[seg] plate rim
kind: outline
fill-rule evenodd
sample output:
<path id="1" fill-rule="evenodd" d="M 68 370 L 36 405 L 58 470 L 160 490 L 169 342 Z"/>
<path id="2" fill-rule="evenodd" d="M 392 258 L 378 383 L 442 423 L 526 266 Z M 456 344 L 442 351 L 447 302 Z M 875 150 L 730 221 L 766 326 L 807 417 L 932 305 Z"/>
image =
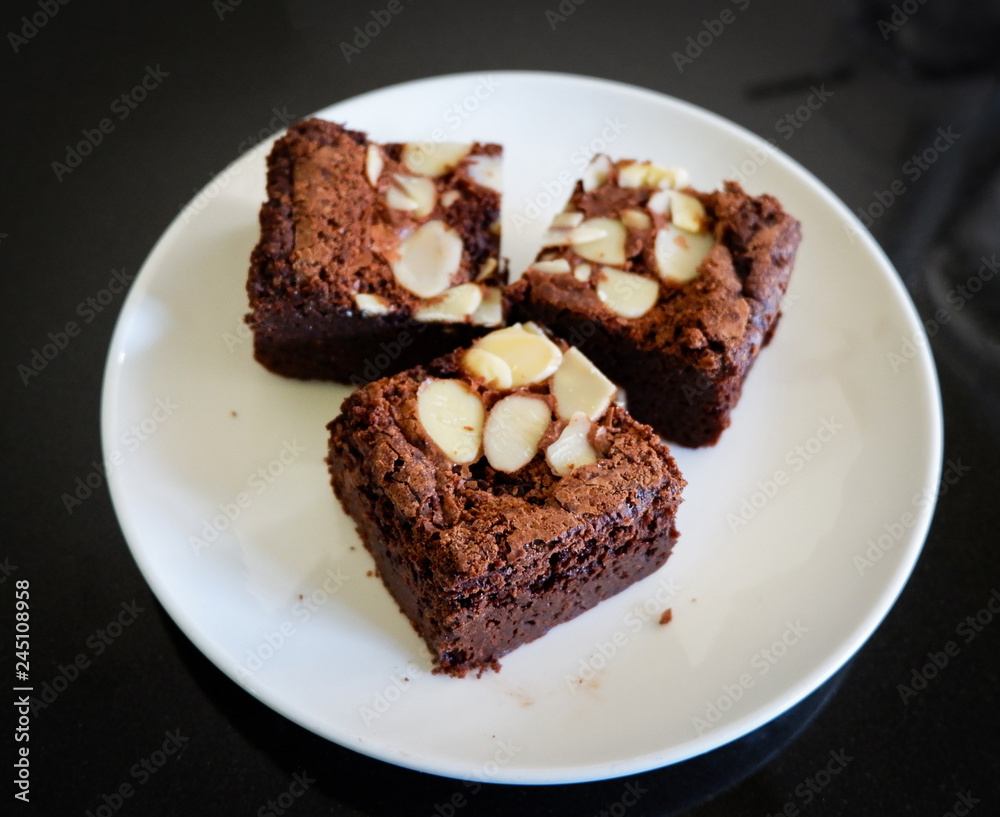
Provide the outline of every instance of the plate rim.
<path id="1" fill-rule="evenodd" d="M 776 156 L 850 226 L 866 253 L 873 257 L 911 329 L 923 339 L 913 363 L 918 364 L 929 433 L 924 458 L 924 492 L 933 498 L 907 536 L 906 558 L 901 561 L 870 610 L 853 632 L 845 634 L 842 646 L 827 655 L 811 672 L 805 674 L 784 694 L 685 743 L 620 760 L 582 765 L 550 765 L 540 770 L 513 768 L 482 782 L 517 785 L 553 785 L 610 779 L 674 764 L 710 752 L 747 735 L 799 704 L 845 666 L 872 636 L 895 605 L 919 560 L 935 515 L 943 457 L 943 403 L 934 359 L 919 313 L 897 270 L 876 240 L 851 211 L 817 176 L 768 140 L 737 123 L 696 104 L 662 92 L 617 80 L 564 72 L 520 70 L 483 70 L 424 76 L 373 89 L 336 101 L 309 115 L 327 118 L 331 109 L 378 95 L 401 92 L 410 87 L 493 76 L 527 81 L 542 80 L 597 87 L 639 98 L 652 104 L 677 106 L 687 113 Z M 218 670 L 275 712 L 306 729 L 345 748 L 393 765 L 457 780 L 471 779 L 450 764 L 434 763 L 399 750 L 395 754 L 376 743 L 334 738 L 318 724 L 310 723 L 290 701 L 280 700 L 273 690 L 257 690 L 249 679 L 241 678 L 227 662 L 219 659 L 226 651 L 188 615 L 167 581 L 154 570 L 121 485 L 118 469 L 109 469 L 107 483 L 115 515 L 130 553 L 149 588 L 180 630 Z M 113 398 L 122 388 L 119 356 L 128 327 L 126 317 L 142 298 L 153 279 L 144 273 L 166 249 L 182 226 L 188 203 L 174 216 L 147 254 L 118 312 L 103 371 L 100 416 L 102 454 L 106 464 L 111 454 L 116 407 Z M 237 165 L 269 147 L 285 131 L 279 131 L 231 161 L 192 197 L 191 203 Z"/>

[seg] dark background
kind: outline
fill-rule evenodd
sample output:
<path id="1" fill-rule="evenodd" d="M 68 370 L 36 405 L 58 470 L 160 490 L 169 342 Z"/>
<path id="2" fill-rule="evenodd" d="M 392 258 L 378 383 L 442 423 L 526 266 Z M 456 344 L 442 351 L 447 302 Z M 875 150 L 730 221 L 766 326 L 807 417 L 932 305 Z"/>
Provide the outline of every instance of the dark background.
<path id="1" fill-rule="evenodd" d="M 973 802 L 972 814 L 1000 814 L 1000 626 L 985 607 L 999 586 L 1000 275 L 984 281 L 982 257 L 1000 252 L 1000 32 L 997 2 L 811 3 L 718 0 L 699 4 L 552 0 L 487 4 L 413 0 L 349 63 L 340 47 L 387 2 L 189 0 L 158 4 L 7 0 L 0 15 L 3 105 L 0 261 L 4 281 L 2 335 L 3 542 L 0 557 L 4 684 L 13 674 L 14 582 L 31 580 L 32 681 L 63 688 L 31 721 L 32 803 L 3 805 L 4 814 L 265 814 L 299 774 L 309 787 L 288 808 L 293 814 L 448 815 L 453 794 L 463 795 L 457 814 L 746 814 L 940 815 Z M 129 555 L 104 485 L 70 514 L 60 498 L 101 459 L 98 420 L 104 358 L 124 295 L 115 295 L 42 371 L 24 381 L 22 366 L 119 272 L 134 276 L 161 232 L 201 187 L 254 142 L 291 120 L 353 95 L 409 79 L 446 73 L 516 68 L 574 72 L 629 82 L 692 101 L 776 142 L 866 217 L 912 294 L 928 325 L 942 387 L 948 460 L 963 474 L 941 498 L 923 556 L 897 604 L 869 642 L 833 680 L 797 708 L 753 735 L 694 761 L 630 778 L 574 786 L 481 788 L 391 767 L 328 743 L 267 710 L 204 659 L 159 608 Z M 130 798 L 117 802 L 112 793 L 173 734 L 187 738 Z M 897 688 L 953 640 L 960 649 L 918 694 L 904 702 Z M 71 173 L 52 169 L 105 116 L 114 128 Z M 915 181 L 904 173 L 905 162 L 933 144 L 940 127 L 960 136 Z M 119 120 L 113 102 L 159 66 L 160 81 L 144 101 Z M 94 637 L 132 600 L 143 612 L 97 656 Z M 736 15 L 690 63 L 673 59 L 725 10 Z M 4 770 L 14 759 L 12 707 L 4 704 Z M 979 612 L 979 630 L 967 644 L 957 629 Z M 818 89 L 832 94 L 816 112 L 802 106 Z M 91 663 L 74 675 L 71 664 L 83 652 Z M 977 291 L 954 294 L 978 275 Z"/>

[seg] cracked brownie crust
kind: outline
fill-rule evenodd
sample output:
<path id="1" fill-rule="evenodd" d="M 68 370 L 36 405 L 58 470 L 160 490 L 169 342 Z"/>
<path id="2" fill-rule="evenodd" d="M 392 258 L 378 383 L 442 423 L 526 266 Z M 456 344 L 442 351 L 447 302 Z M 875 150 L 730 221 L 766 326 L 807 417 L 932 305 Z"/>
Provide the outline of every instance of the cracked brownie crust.
<path id="1" fill-rule="evenodd" d="M 268 158 L 267 200 L 260 209 L 260 239 L 253 251 L 247 287 L 251 310 L 246 320 L 254 332 L 254 357 L 270 371 L 290 377 L 329 379 L 356 385 L 411 366 L 468 342 L 488 329 L 468 322 L 421 322 L 414 317 L 424 300 L 395 281 L 392 262 L 398 260 L 401 239 L 429 220 L 442 223 L 461 239 L 462 255 L 450 282 L 452 286 L 474 281 L 483 287 L 497 287 L 505 281 L 499 269 L 499 234 L 500 192 L 474 180 L 470 169 L 476 158 L 501 158 L 501 146 L 475 143 L 456 167 L 431 179 L 432 206 L 425 212 L 387 206 L 388 194 L 400 176 L 412 179 L 415 174 L 405 165 L 403 144 L 373 145 L 363 133 L 314 118 L 294 125 L 278 140 Z M 376 313 L 358 307 L 358 293 L 379 299 Z M 379 163 L 376 184 L 370 181 L 369 147 L 377 152 Z"/>
<path id="2" fill-rule="evenodd" d="M 439 671 L 458 676 L 499 666 L 499 657 L 592 607 L 661 567 L 678 537 L 673 521 L 684 481 L 665 444 L 649 427 L 634 421 L 622 407 L 612 404 L 593 426 L 591 437 L 599 459 L 560 478 L 540 454 L 513 474 L 495 470 L 484 456 L 465 466 L 449 460 L 421 426 L 416 406 L 421 385 L 432 379 L 463 379 L 480 398 L 487 411 L 507 394 L 463 373 L 459 352 L 361 388 L 345 400 L 340 416 L 330 423 L 329 464 L 333 488 L 356 525 L 388 589 L 430 648 Z M 552 400 L 544 385 L 531 385 L 513 391 Z M 544 449 L 561 426 L 556 420 L 541 445 Z"/>
<path id="3" fill-rule="evenodd" d="M 655 191 L 647 187 L 622 188 L 612 182 L 585 193 L 579 182 L 566 209 L 584 213 L 587 219 L 618 216 L 628 208 L 643 210 L 651 226 L 646 230 L 628 229 L 622 270 L 659 281 L 655 304 L 639 317 L 624 317 L 604 303 L 595 288 L 595 274 L 582 281 L 570 273 L 554 275 L 531 267 L 508 289 L 513 320 L 535 320 L 562 337 L 572 338 L 603 371 L 611 372 L 627 392 L 630 413 L 672 441 L 687 446 L 713 445 L 730 422 L 730 412 L 740 397 L 744 379 L 762 347 L 771 339 L 779 318 L 779 304 L 787 286 L 801 234 L 800 224 L 772 196 L 751 196 L 731 181 L 720 191 L 702 194 L 687 188 L 684 193 L 699 200 L 705 209 L 704 229 L 714 241 L 692 280 L 677 282 L 656 274 L 651 235 L 661 226 L 662 216 L 647 208 Z M 557 254 L 579 263 L 571 247 Z M 538 257 L 554 257 L 551 250 Z"/>

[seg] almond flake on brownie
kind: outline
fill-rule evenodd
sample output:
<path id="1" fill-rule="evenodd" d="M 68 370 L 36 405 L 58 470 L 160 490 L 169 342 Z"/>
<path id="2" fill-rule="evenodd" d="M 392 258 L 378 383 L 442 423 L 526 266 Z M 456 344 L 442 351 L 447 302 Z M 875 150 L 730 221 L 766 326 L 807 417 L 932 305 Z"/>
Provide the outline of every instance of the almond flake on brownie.
<path id="1" fill-rule="evenodd" d="M 689 188 L 686 173 L 649 162 L 610 159 L 599 154 L 576 184 L 565 210 L 554 217 L 537 258 L 508 290 L 514 320 L 534 320 L 582 347 L 599 368 L 612 373 L 626 391 L 630 412 L 669 440 L 687 446 L 713 445 L 728 425 L 750 367 L 774 333 L 801 236 L 800 224 L 771 195 L 750 196 L 737 183 L 727 182 L 721 191 L 705 193 Z"/>
<path id="2" fill-rule="evenodd" d="M 315 118 L 295 124 L 276 142 L 268 158 L 267 200 L 260 210 L 260 239 L 252 254 L 247 286 L 251 310 L 246 320 L 254 332 L 254 357 L 270 371 L 290 377 L 327 379 L 358 385 L 410 366 L 468 342 L 506 320 L 500 288 L 506 278 L 499 257 L 502 146 L 496 144 L 420 143 L 375 144 L 363 133 Z"/>
<path id="3" fill-rule="evenodd" d="M 430 648 L 438 671 L 457 676 L 499 668 L 499 658 L 655 572 L 665 562 L 678 536 L 674 521 L 685 482 L 664 441 L 615 402 L 616 386 L 577 349 L 528 323 L 498 329 L 465 348 L 358 389 L 344 401 L 340 415 L 330 423 L 329 466 L 333 488 L 373 557 L 384 584 Z"/>

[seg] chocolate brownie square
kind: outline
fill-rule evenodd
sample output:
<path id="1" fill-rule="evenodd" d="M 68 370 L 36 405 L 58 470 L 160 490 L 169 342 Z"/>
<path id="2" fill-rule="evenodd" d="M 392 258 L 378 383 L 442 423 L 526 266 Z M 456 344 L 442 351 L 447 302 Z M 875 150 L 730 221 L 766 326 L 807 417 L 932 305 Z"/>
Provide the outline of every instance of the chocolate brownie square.
<path id="1" fill-rule="evenodd" d="M 341 414 L 331 422 L 328 462 L 333 489 L 354 522 L 386 586 L 431 650 L 438 671 L 457 676 L 499 667 L 498 659 L 657 570 L 666 560 L 678 536 L 674 523 L 684 481 L 663 440 L 613 401 L 617 388 L 583 354 L 561 341 L 554 342 L 533 324 L 517 324 L 488 334 L 470 347 L 360 388 L 343 402 Z"/>
<path id="2" fill-rule="evenodd" d="M 773 334 L 801 235 L 800 225 L 771 195 L 750 196 L 737 183 L 727 182 L 721 191 L 705 193 L 688 188 L 685 174 L 649 163 L 598 156 L 577 183 L 564 212 L 555 217 L 537 259 L 509 289 L 513 320 L 534 320 L 582 347 L 600 368 L 613 374 L 626 391 L 630 413 L 671 441 L 690 447 L 713 445 L 728 425 L 750 367 Z"/>
<path id="3" fill-rule="evenodd" d="M 468 342 L 505 321 L 500 286 L 506 279 L 499 266 L 501 146 L 494 144 L 417 143 L 377 145 L 363 134 L 323 120 L 312 119 L 294 125 L 275 144 L 268 158 L 267 199 L 260 211 L 260 239 L 252 254 L 247 286 L 251 310 L 246 319 L 253 331 L 255 358 L 272 372 L 291 377 L 328 379 L 357 385 L 406 368 Z"/>

